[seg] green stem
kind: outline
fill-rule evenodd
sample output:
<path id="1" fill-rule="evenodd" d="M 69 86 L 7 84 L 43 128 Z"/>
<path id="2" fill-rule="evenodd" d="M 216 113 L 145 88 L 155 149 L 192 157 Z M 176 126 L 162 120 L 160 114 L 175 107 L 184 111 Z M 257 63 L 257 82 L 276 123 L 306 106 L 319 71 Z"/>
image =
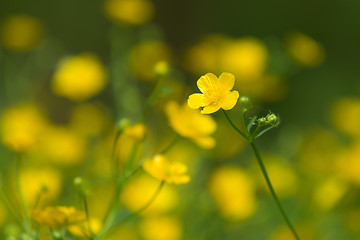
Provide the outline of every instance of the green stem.
<path id="1" fill-rule="evenodd" d="M 147 203 L 141 208 L 135 212 L 129 215 L 122 220 L 121 221 L 119 224 L 122 225 L 124 224 L 131 219 L 136 216 L 139 215 L 149 207 L 151 206 L 158 196 L 162 189 L 165 183 L 165 181 L 163 180 L 158 187 L 155 192 Z"/>
<path id="2" fill-rule="evenodd" d="M 237 132 L 245 139 L 248 141 L 248 137 L 238 128 L 236 126 L 229 117 L 225 110 L 222 109 L 223 112 L 226 118 L 230 124 L 236 131 Z"/>
<path id="3" fill-rule="evenodd" d="M 173 140 L 159 153 L 162 154 L 163 154 L 170 150 L 176 143 L 178 140 L 180 136 L 177 134 Z"/>
<path id="4" fill-rule="evenodd" d="M 18 155 L 18 158 L 16 162 L 16 167 L 15 171 L 16 177 L 16 185 L 18 193 L 21 209 L 23 221 L 23 226 L 27 233 L 30 233 L 30 220 L 27 212 L 27 208 L 25 202 L 21 189 L 20 180 L 20 169 L 22 162 L 22 155 L 20 152 Z"/>
<path id="5" fill-rule="evenodd" d="M 239 130 L 231 120 L 225 111 L 223 110 L 224 113 L 231 126 L 243 137 L 247 140 L 251 147 L 255 155 L 262 172 L 272 196 L 274 199 L 278 208 L 282 215 L 285 221 L 292 232 L 296 240 L 300 240 L 300 239 L 295 229 L 291 223 L 285 211 L 282 206 L 280 201 L 276 194 L 276 193 L 272 185 L 269 177 L 264 164 L 260 155 L 253 140 L 254 140 L 254 135 L 247 137 Z M 244 122 L 244 125 L 246 129 L 246 122 Z M 257 129 L 256 128 L 255 133 L 259 130 Z"/>
<path id="6" fill-rule="evenodd" d="M 259 164 L 264 177 L 266 181 L 268 187 L 271 193 L 271 194 L 275 201 L 277 206 L 281 213 L 288 226 L 291 230 L 294 236 L 297 240 L 301 240 L 300 239 L 295 229 L 291 223 L 285 211 L 282 206 L 280 201 L 276 194 L 274 189 L 272 185 L 267 172 L 265 166 L 261 157 L 257 149 L 255 144 L 252 142 L 250 142 L 250 145 L 254 153 Z"/>
<path id="7" fill-rule="evenodd" d="M 21 221 L 13 209 L 2 189 L 2 185 L 1 187 L 0 192 L 0 198 L 8 211 L 10 214 L 12 216 L 19 226 L 19 227 L 23 228 L 24 231 L 26 231 L 26 229 L 24 229 L 24 227 Z"/>

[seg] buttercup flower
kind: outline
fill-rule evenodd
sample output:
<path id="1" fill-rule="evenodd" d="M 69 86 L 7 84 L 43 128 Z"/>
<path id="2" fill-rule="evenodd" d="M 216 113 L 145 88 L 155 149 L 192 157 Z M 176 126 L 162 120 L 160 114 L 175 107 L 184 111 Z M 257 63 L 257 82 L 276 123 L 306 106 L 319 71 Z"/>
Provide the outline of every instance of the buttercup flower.
<path id="1" fill-rule="evenodd" d="M 184 184 L 189 182 L 190 180 L 190 176 L 186 174 L 187 170 L 187 166 L 184 164 L 180 162 L 171 162 L 164 156 L 159 154 L 157 155 L 156 155 L 152 158 L 145 158 L 143 166 L 144 170 L 154 177 L 167 182 L 169 183 L 180 184 Z"/>
<path id="2" fill-rule="evenodd" d="M 235 78 L 233 74 L 225 72 L 223 72 L 218 79 L 213 73 L 208 73 L 200 78 L 197 82 L 198 87 L 202 93 L 196 93 L 189 96 L 188 100 L 188 104 L 190 108 L 197 109 L 203 107 L 201 111 L 202 114 L 209 114 L 213 113 L 217 111 L 221 108 L 225 110 L 229 110 L 234 107 L 239 97 L 239 92 L 235 90 L 234 91 L 230 91 L 233 87 L 235 82 Z"/>
<path id="3" fill-rule="evenodd" d="M 86 217 L 84 212 L 77 211 L 74 207 L 58 206 L 54 207 L 47 207 L 44 209 L 36 209 L 32 210 L 30 214 L 31 218 L 41 225 L 51 227 L 60 227 L 67 226 L 80 223 L 86 221 Z"/>
<path id="4" fill-rule="evenodd" d="M 188 107 L 186 104 L 182 106 L 171 100 L 166 106 L 165 111 L 170 123 L 171 127 L 179 134 L 184 137 L 188 137 L 198 145 L 204 148 L 211 148 L 215 146 L 215 139 L 209 135 L 215 132 L 217 126 L 215 121 L 209 116 L 205 116 L 194 110 Z"/>

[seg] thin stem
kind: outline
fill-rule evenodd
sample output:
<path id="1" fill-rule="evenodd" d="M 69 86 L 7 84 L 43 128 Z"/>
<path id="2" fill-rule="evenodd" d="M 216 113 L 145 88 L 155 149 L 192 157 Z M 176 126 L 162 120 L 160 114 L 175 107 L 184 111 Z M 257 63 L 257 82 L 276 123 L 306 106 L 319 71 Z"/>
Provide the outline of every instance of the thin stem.
<path id="1" fill-rule="evenodd" d="M 10 214 L 18 224 L 21 228 L 23 228 L 24 231 L 26 231 L 23 226 L 21 221 L 13 209 L 11 205 L 7 199 L 3 191 L 2 190 L 1 188 L 0 191 L 0 198 L 8 211 Z"/>
<path id="2" fill-rule="evenodd" d="M 275 191 L 272 185 L 269 177 L 264 164 L 254 142 L 253 142 L 256 135 L 259 130 L 259 125 L 257 128 L 254 132 L 252 136 L 246 137 L 235 125 L 231 120 L 225 111 L 223 110 L 224 113 L 231 126 L 243 137 L 247 140 L 251 147 L 255 155 L 267 184 L 272 196 L 274 199 L 278 208 L 280 211 L 285 221 L 292 232 L 296 240 L 300 240 L 300 239 L 295 229 L 291 223 L 286 213 L 283 208 L 279 199 L 277 196 Z M 243 117 L 245 129 L 246 128 L 246 124 L 245 117 L 244 119 Z"/>
<path id="3" fill-rule="evenodd" d="M 80 193 L 82 200 L 85 213 L 87 224 L 88 230 L 90 234 L 89 239 L 94 239 L 93 236 L 92 229 L 91 231 L 90 218 L 88 208 L 87 200 L 86 199 L 86 195 L 84 193 Z"/>
<path id="4" fill-rule="evenodd" d="M 131 219 L 136 216 L 140 214 L 153 204 L 153 203 L 156 199 L 161 191 L 165 183 L 165 181 L 163 180 L 158 187 L 155 192 L 147 203 L 141 208 L 135 212 L 129 215 L 120 222 L 119 224 L 124 224 Z"/>
<path id="5" fill-rule="evenodd" d="M 159 153 L 162 154 L 163 154 L 170 150 L 176 143 L 178 140 L 180 136 L 177 134 L 173 140 Z"/>
<path id="6" fill-rule="evenodd" d="M 259 153 L 257 149 L 255 144 L 252 142 L 250 142 L 250 145 L 255 155 L 260 167 L 267 184 L 268 187 L 271 193 L 271 194 L 275 201 L 277 206 L 281 213 L 288 226 L 291 230 L 294 236 L 297 240 L 301 240 L 300 239 L 295 229 L 291 223 L 285 211 L 282 206 L 280 201 L 276 194 L 274 189 L 272 185 L 267 172 L 265 166 Z"/>
<path id="7" fill-rule="evenodd" d="M 236 131 L 237 132 L 245 139 L 248 141 L 248 137 L 238 128 L 236 126 L 229 117 L 225 110 L 222 109 L 223 112 L 226 118 L 230 124 Z"/>
<path id="8" fill-rule="evenodd" d="M 16 185 L 18 193 L 21 209 L 22 213 L 23 223 L 24 229 L 27 231 L 25 232 L 30 232 L 30 221 L 29 217 L 27 213 L 27 209 L 23 195 L 21 190 L 20 179 L 20 169 L 22 162 L 22 155 L 20 152 L 18 155 L 18 158 L 16 162 L 16 167 L 15 171 L 16 177 Z"/>

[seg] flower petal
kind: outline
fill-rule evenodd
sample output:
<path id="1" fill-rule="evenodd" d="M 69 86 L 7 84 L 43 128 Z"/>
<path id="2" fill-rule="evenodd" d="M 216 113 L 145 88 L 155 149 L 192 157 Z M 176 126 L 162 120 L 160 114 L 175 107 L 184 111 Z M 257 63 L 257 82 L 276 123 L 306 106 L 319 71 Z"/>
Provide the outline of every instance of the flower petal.
<path id="1" fill-rule="evenodd" d="M 229 110 L 233 108 L 236 104 L 239 97 L 239 92 L 235 90 L 234 91 L 227 93 L 224 97 L 222 101 L 221 106 L 224 110 Z"/>
<path id="2" fill-rule="evenodd" d="M 206 99 L 204 98 L 203 94 L 197 93 L 190 95 L 188 99 L 188 106 L 193 109 L 197 109 L 201 107 L 203 107 L 207 105 L 206 103 Z"/>
<path id="3" fill-rule="evenodd" d="M 201 92 L 203 93 L 207 93 L 214 94 L 212 93 L 216 90 L 218 83 L 218 79 L 215 75 L 211 73 L 208 73 L 203 76 L 202 75 L 198 81 L 197 80 L 197 85 Z"/>
<path id="4" fill-rule="evenodd" d="M 201 137 L 195 138 L 193 139 L 195 143 L 199 145 L 199 146 L 204 148 L 206 149 L 210 149 L 214 147 L 216 143 L 215 139 L 213 137 L 207 136 L 203 136 L 205 137 Z"/>
<path id="5" fill-rule="evenodd" d="M 225 91 L 226 90 L 231 90 L 233 88 L 235 81 L 235 76 L 232 74 L 227 72 L 223 72 L 219 77 L 219 83 Z"/>
<path id="6" fill-rule="evenodd" d="M 221 108 L 221 105 L 219 104 L 213 104 L 209 105 L 203 108 L 203 110 L 201 110 L 201 114 L 209 114 L 213 113 L 217 111 Z"/>

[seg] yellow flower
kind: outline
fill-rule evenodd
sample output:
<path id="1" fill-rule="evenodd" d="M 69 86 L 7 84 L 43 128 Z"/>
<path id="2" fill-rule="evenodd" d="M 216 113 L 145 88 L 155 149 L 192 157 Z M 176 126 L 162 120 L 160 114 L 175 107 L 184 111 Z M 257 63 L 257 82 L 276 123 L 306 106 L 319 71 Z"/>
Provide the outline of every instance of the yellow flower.
<path id="1" fill-rule="evenodd" d="M 234 107 L 239 97 L 238 90 L 230 91 L 233 87 L 235 82 L 235 78 L 233 74 L 225 72 L 223 72 L 218 79 L 213 73 L 208 73 L 200 78 L 197 82 L 198 87 L 203 94 L 196 93 L 189 96 L 188 100 L 188 104 L 191 108 L 196 109 L 204 107 L 201 111 L 202 114 L 209 114 L 213 113 L 217 111 L 221 108 L 225 110 L 229 110 Z"/>
<path id="2" fill-rule="evenodd" d="M 168 216 L 160 216 L 155 217 L 148 217 L 144 219 L 140 222 L 140 226 L 141 232 L 144 237 L 145 240 L 177 240 L 181 239 L 182 227 L 180 223 L 176 218 Z"/>
<path id="3" fill-rule="evenodd" d="M 248 82 L 261 76 L 266 69 L 267 63 L 268 53 L 266 47 L 263 42 L 253 37 L 245 37 L 247 38 L 242 38 L 231 41 L 230 43 L 225 45 L 221 52 L 220 57 L 221 70 L 230 71 L 238 75 L 240 80 L 244 82 Z"/>
<path id="4" fill-rule="evenodd" d="M 145 158 L 143 166 L 144 170 L 154 177 L 167 182 L 167 183 L 182 184 L 188 183 L 190 180 L 190 176 L 186 174 L 187 170 L 187 166 L 184 164 L 180 162 L 171 162 L 163 155 L 157 154 L 159 155 L 156 155 L 152 158 Z"/>
<path id="5" fill-rule="evenodd" d="M 6 146 L 13 150 L 18 151 L 24 151 L 29 149 L 33 147 L 38 141 L 42 131 L 46 124 L 46 121 L 44 117 L 38 107 L 32 104 L 22 104 L 10 108 L 4 112 L 1 118 L 0 128 L 2 141 Z"/>
<path id="6" fill-rule="evenodd" d="M 6 19 L 2 26 L 1 37 L 1 41 L 3 46 L 8 49 L 16 51 L 28 51 L 33 49 L 37 45 L 41 38 L 42 32 L 42 27 L 39 21 L 32 17 L 25 15 L 14 15 Z"/>
<path id="7" fill-rule="evenodd" d="M 101 222 L 96 218 L 90 218 L 89 222 L 86 221 L 82 221 L 76 224 L 68 226 L 67 228 L 71 234 L 78 237 L 85 238 L 89 236 L 92 236 L 92 234 L 98 234 L 101 229 Z M 89 227 L 90 225 L 90 229 L 89 231 Z"/>
<path id="8" fill-rule="evenodd" d="M 80 223 L 86 221 L 86 216 L 84 212 L 77 211 L 74 207 L 58 206 L 54 207 L 47 207 L 44 209 L 36 209 L 32 210 L 30 214 L 31 218 L 35 220 L 38 224 L 45 226 L 59 228 L 57 227 L 62 227 Z"/>
<path id="9" fill-rule="evenodd" d="M 127 183 L 122 192 L 121 199 L 122 203 L 131 211 L 136 212 L 147 204 L 154 194 L 159 185 L 159 181 L 147 175 L 143 174 L 139 176 L 134 178 L 133 178 Z M 164 185 L 162 189 L 154 201 L 143 213 L 144 214 L 148 215 L 164 213 L 174 209 L 177 206 L 179 197 L 177 192 L 175 188 L 171 185 L 167 184 L 168 185 Z"/>
<path id="10" fill-rule="evenodd" d="M 177 133 L 184 137 L 187 137 L 203 148 L 211 148 L 215 146 L 215 138 L 208 136 L 215 132 L 217 126 L 215 121 L 209 116 L 205 116 L 201 114 L 197 111 L 190 108 L 185 104 L 182 106 L 171 100 L 166 106 L 165 110 L 171 126 Z"/>
<path id="11" fill-rule="evenodd" d="M 148 41 L 137 45 L 131 50 L 130 56 L 130 60 L 131 68 L 135 75 L 139 80 L 148 81 L 153 81 L 158 78 L 158 74 L 155 70 L 156 65 L 161 61 L 170 62 L 171 54 L 169 49 L 164 43 L 157 41 Z"/>
<path id="12" fill-rule="evenodd" d="M 61 96 L 63 96 L 75 101 L 80 101 L 85 100 L 97 94 L 103 90 L 105 86 L 106 82 L 106 74 L 105 69 L 101 62 L 95 55 L 89 53 L 85 53 L 80 55 L 72 57 L 67 58 L 61 61 L 57 70 L 53 78 L 52 84 L 52 88 L 55 93 Z"/>
<path id="13" fill-rule="evenodd" d="M 146 133 L 146 126 L 144 124 L 140 123 L 136 124 L 132 126 L 129 126 L 124 129 L 124 135 L 135 140 L 140 140 L 144 138 Z"/>
<path id="14" fill-rule="evenodd" d="M 227 219 L 233 221 L 246 219 L 253 215 L 256 209 L 257 202 L 256 201 L 254 184 L 252 180 L 245 171 L 240 168 L 235 166 L 225 165 L 215 170 L 211 176 L 209 183 L 209 189 L 217 205 L 222 216 Z"/>
<path id="15" fill-rule="evenodd" d="M 23 169 L 20 173 L 20 179 L 21 191 L 24 198 L 25 203 L 29 206 L 33 206 L 36 202 L 39 195 L 41 193 L 40 205 L 43 205 L 52 201 L 56 199 L 60 195 L 62 188 L 62 178 L 61 174 L 57 169 L 53 168 L 37 168 L 29 168 Z"/>
<path id="16" fill-rule="evenodd" d="M 287 50 L 293 59 L 299 64 L 306 67 L 315 67 L 319 65 L 324 61 L 325 57 L 325 51 L 322 45 L 310 37 L 302 33 L 296 32 L 298 33 L 293 33 L 288 37 L 287 42 Z"/>
<path id="17" fill-rule="evenodd" d="M 139 25 L 143 24 L 147 22 L 152 18 L 153 14 L 153 6 L 151 2 L 147 0 L 107 0 L 105 3 L 105 12 L 108 18 L 117 23 L 121 23 L 131 25 Z"/>

